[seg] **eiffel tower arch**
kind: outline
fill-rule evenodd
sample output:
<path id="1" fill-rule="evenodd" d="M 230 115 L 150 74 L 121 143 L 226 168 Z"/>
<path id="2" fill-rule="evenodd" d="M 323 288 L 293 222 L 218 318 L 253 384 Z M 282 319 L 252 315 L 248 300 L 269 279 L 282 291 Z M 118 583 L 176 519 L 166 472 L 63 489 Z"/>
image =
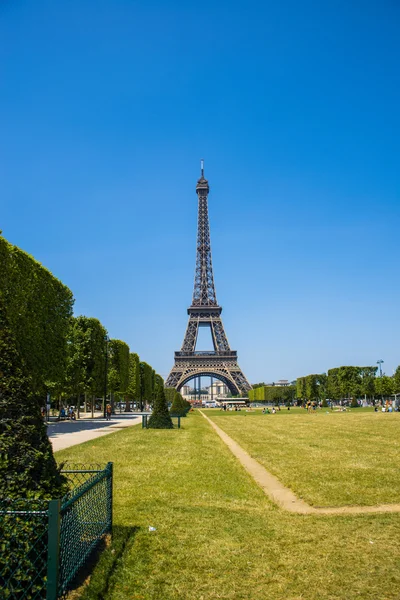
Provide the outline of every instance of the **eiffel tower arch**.
<path id="1" fill-rule="evenodd" d="M 166 381 L 166 386 L 175 388 L 179 391 L 183 385 L 195 377 L 208 376 L 218 379 L 227 385 L 232 394 L 247 393 L 251 387 L 238 364 L 237 352 L 230 348 L 221 317 L 222 307 L 218 305 L 215 290 L 212 262 L 208 210 L 208 201 L 209 185 L 204 176 L 204 166 L 202 160 L 201 167 L 201 176 L 196 185 L 196 192 L 198 196 L 198 222 L 196 264 L 193 296 L 191 305 L 187 310 L 189 318 L 181 350 L 176 352 L 174 365 Z M 196 345 L 200 326 L 210 328 L 213 350 L 209 351 L 196 351 Z"/>

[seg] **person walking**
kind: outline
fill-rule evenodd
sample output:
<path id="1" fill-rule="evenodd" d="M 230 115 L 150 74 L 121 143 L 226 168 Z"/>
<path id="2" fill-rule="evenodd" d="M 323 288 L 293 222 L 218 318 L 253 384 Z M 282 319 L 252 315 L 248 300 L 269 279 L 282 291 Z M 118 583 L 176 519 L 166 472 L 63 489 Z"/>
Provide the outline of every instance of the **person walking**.
<path id="1" fill-rule="evenodd" d="M 111 420 L 111 416 L 112 412 L 111 405 L 109 404 L 107 404 L 106 409 L 106 420 Z"/>

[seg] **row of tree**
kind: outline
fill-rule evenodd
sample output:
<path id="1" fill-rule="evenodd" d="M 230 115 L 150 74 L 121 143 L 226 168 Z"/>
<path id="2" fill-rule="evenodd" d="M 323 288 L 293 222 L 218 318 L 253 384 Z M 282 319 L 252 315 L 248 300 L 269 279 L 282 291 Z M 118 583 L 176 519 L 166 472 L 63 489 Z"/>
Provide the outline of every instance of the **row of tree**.
<path id="1" fill-rule="evenodd" d="M 312 374 L 297 378 L 296 385 L 278 386 L 261 383 L 254 384 L 248 395 L 251 402 L 291 402 L 295 400 L 302 401 L 322 401 L 328 399 L 337 401 L 343 399 L 354 399 L 365 397 L 372 399 L 376 397 L 384 398 L 396 394 L 400 394 L 400 365 L 393 376 L 377 376 L 377 367 L 342 366 L 328 370 L 328 373 Z"/>
<path id="2" fill-rule="evenodd" d="M 76 398 L 79 406 L 82 395 L 93 404 L 95 398 L 103 396 L 105 389 L 110 393 L 112 405 L 116 396 L 125 401 L 125 410 L 129 412 L 131 401 L 141 405 L 153 403 L 157 386 L 165 383 L 150 365 L 140 360 L 138 354 L 130 352 L 129 346 L 125 342 L 115 339 L 108 339 L 107 332 L 98 319 L 81 316 L 71 318 L 71 324 L 68 337 L 65 376 L 63 381 L 48 385 L 56 395 Z"/>
<path id="3" fill-rule="evenodd" d="M 94 398 L 102 397 L 106 386 L 113 402 L 116 395 L 126 400 L 126 411 L 131 402 L 150 404 L 154 401 L 156 385 L 163 383 L 162 379 L 147 362 L 141 361 L 136 353 L 131 353 L 129 347 L 124 341 L 108 338 L 106 328 L 96 319 L 82 316 L 72 317 L 73 301 L 72 292 L 31 256 L 8 242 L 0 234 L 0 297 L 7 321 L 25 372 L 29 378 L 31 391 L 44 405 L 47 394 L 64 400 L 75 399 L 78 407 L 83 396 L 92 404 Z"/>
<path id="4" fill-rule="evenodd" d="M 384 375 L 377 378 L 377 367 L 369 366 L 365 367 L 351 366 L 341 366 L 341 367 L 330 369 L 327 374 L 313 374 L 303 377 L 298 378 L 296 382 L 296 398 L 303 400 L 316 401 L 326 399 L 336 400 L 365 397 L 372 399 L 377 396 L 383 398 L 400 392 L 400 365 L 396 370 L 395 374 L 391 377 Z"/>

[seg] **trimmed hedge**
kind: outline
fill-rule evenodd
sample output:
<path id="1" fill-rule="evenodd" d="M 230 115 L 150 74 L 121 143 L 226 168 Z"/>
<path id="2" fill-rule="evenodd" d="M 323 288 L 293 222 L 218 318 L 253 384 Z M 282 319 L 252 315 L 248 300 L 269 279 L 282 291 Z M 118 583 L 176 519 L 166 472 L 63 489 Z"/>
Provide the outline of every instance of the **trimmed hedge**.
<path id="1" fill-rule="evenodd" d="M 73 300 L 72 292 L 32 257 L 0 236 L 0 289 L 7 312 L 7 316 L 10 329 L 16 342 L 17 350 L 30 376 L 30 386 L 34 393 L 43 394 L 45 390 L 45 381 L 62 381 L 64 374 L 67 339 L 72 312 Z"/>

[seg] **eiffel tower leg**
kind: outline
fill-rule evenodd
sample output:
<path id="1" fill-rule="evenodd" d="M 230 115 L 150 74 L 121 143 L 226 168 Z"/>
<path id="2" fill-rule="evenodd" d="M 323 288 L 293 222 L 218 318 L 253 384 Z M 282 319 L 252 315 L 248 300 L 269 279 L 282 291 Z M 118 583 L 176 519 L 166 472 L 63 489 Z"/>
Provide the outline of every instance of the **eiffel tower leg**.
<path id="1" fill-rule="evenodd" d="M 181 351 L 184 352 L 194 352 L 195 350 L 198 335 L 199 321 L 198 319 L 189 318 L 189 319 Z"/>

